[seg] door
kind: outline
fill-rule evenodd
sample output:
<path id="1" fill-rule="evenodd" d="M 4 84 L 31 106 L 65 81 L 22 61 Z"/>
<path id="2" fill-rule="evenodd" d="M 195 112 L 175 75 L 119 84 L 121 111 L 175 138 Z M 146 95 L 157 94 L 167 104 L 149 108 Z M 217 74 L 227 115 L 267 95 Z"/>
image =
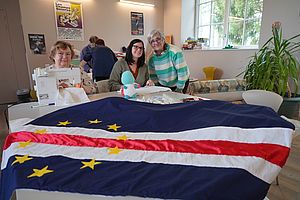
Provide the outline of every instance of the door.
<path id="1" fill-rule="evenodd" d="M 9 32 L 8 22 L 7 18 L 7 14 L 5 9 L 0 8 L 0 25 L 1 23 L 0 30 L 0 62 L 1 60 L 0 69 L 0 104 L 14 102 L 17 100 L 16 92 L 18 87 L 16 72 L 17 74 L 16 68 L 14 64 L 13 54 L 11 40 Z"/>

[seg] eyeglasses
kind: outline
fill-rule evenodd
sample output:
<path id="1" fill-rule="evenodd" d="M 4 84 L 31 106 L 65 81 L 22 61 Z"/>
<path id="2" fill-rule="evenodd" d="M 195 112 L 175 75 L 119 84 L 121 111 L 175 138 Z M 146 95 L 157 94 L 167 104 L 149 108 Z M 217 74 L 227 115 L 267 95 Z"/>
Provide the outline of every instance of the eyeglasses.
<path id="1" fill-rule="evenodd" d="M 134 50 L 135 49 L 138 49 L 143 50 L 143 47 L 137 46 L 138 45 L 133 45 Z"/>
<path id="2" fill-rule="evenodd" d="M 156 43 L 160 43 L 162 39 L 160 38 L 154 38 L 156 39 L 152 39 L 150 42 L 150 44 Z"/>
<path id="3" fill-rule="evenodd" d="M 71 56 L 71 52 L 58 52 L 57 55 L 61 57 L 63 56 L 67 56 L 65 57 L 70 56 Z"/>

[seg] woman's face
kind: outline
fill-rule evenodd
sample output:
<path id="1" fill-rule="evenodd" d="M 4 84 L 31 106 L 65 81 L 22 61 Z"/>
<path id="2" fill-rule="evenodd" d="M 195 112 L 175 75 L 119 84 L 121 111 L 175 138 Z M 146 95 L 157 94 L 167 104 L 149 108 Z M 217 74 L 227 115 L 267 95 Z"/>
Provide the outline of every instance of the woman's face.
<path id="1" fill-rule="evenodd" d="M 164 45 L 164 43 L 161 37 L 157 36 L 155 36 L 151 39 L 150 44 L 154 51 L 163 51 Z"/>
<path id="2" fill-rule="evenodd" d="M 132 54 L 134 59 L 136 59 L 142 56 L 144 47 L 142 42 L 138 42 L 138 43 L 133 44 L 132 49 Z"/>
<path id="3" fill-rule="evenodd" d="M 70 49 L 69 47 L 65 49 L 57 49 L 55 56 L 54 55 L 55 66 L 60 68 L 69 67 L 70 67 L 72 56 L 72 54 Z"/>

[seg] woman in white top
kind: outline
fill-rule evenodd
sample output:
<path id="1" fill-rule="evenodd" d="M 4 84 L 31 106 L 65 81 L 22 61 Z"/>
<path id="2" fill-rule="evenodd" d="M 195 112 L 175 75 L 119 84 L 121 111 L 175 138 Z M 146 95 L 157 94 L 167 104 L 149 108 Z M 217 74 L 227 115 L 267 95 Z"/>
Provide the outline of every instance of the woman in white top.
<path id="1" fill-rule="evenodd" d="M 51 68 L 65 68 L 72 67 L 71 62 L 75 54 L 72 46 L 70 43 L 63 41 L 58 41 L 52 46 L 49 57 L 49 58 L 55 63 L 49 67 Z M 95 93 L 96 91 L 96 86 L 83 70 L 82 68 L 81 70 L 81 85 L 87 94 Z M 58 85 L 64 88 L 68 87 L 68 85 L 67 84 L 62 82 Z"/>

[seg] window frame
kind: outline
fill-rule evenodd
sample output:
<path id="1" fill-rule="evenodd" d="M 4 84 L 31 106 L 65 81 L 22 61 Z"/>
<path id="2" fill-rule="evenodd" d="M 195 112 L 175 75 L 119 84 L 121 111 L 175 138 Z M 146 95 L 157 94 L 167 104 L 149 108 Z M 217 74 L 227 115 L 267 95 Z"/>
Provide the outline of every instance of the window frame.
<path id="1" fill-rule="evenodd" d="M 228 45 L 229 36 L 230 10 L 230 6 L 231 0 L 224 0 L 225 2 L 224 22 L 214 23 L 212 21 L 213 6 L 212 6 L 214 1 L 217 1 L 215 0 L 208 0 L 207 2 L 201 3 L 200 4 L 200 0 L 195 0 L 195 17 L 194 28 L 195 26 L 194 32 L 195 38 L 198 38 L 199 30 L 201 26 L 200 24 L 199 26 L 200 5 L 204 5 L 205 4 L 210 3 L 211 10 L 210 11 L 210 23 L 204 26 L 209 26 L 209 40 L 211 39 L 212 31 L 212 25 L 223 24 L 224 31 L 222 47 L 213 47 L 209 46 L 208 48 L 213 49 L 222 49 L 226 46 Z M 261 12 L 261 17 L 255 18 L 248 18 L 244 15 L 243 22 L 242 45 L 233 46 L 239 49 L 257 49 L 259 45 L 259 39 L 257 44 L 255 45 L 244 45 L 245 39 L 245 31 L 246 27 L 245 25 L 247 21 L 250 21 L 256 19 L 260 19 L 260 23 L 262 23 L 262 14 Z M 245 14 L 249 8 L 248 4 L 248 0 L 245 0 L 245 5 L 244 10 Z M 261 25 L 260 27 L 260 32 L 261 30 Z"/>

